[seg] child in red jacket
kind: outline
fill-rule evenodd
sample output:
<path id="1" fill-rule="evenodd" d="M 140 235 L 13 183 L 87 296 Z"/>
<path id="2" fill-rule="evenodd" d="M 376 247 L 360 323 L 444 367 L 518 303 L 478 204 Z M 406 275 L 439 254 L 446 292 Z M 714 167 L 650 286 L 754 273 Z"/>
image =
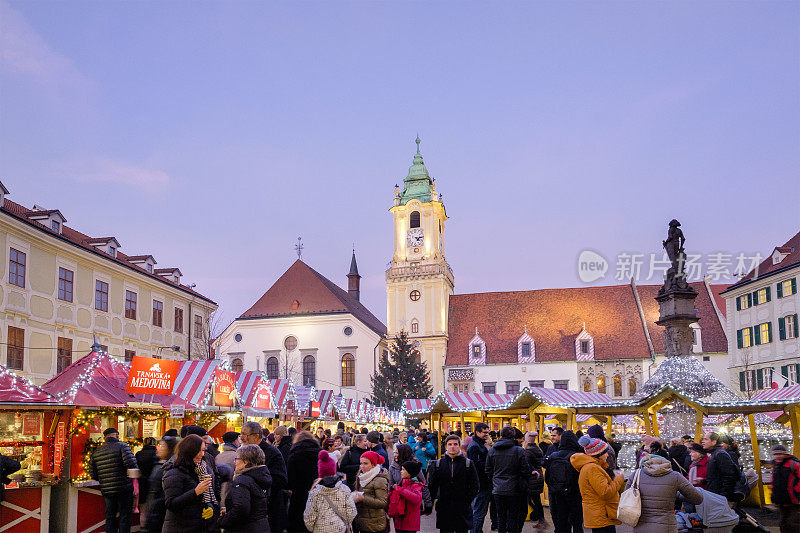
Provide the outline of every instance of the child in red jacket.
<path id="1" fill-rule="evenodd" d="M 401 483 L 394 486 L 390 498 L 388 512 L 389 516 L 394 518 L 395 533 L 417 533 L 420 528 L 420 521 L 423 483 L 415 479 L 421 469 L 421 463 L 417 461 L 409 461 L 402 464 L 401 475 Z"/>

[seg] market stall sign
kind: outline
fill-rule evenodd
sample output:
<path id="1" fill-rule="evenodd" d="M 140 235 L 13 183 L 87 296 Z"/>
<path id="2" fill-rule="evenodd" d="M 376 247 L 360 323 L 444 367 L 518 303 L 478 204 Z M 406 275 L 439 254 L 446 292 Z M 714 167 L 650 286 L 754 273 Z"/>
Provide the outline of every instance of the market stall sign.
<path id="1" fill-rule="evenodd" d="M 185 415 L 185 405 L 181 404 L 172 404 L 170 407 L 170 418 L 183 418 Z"/>
<path id="2" fill-rule="evenodd" d="M 66 423 L 62 421 L 58 423 L 54 443 L 54 473 L 56 476 L 60 476 L 62 470 L 64 457 L 63 456 L 64 448 L 66 441 Z"/>
<path id="3" fill-rule="evenodd" d="M 316 418 L 320 417 L 320 402 L 312 401 L 310 403 L 309 416 L 312 418 Z"/>
<path id="4" fill-rule="evenodd" d="M 27 413 L 22 415 L 22 436 L 33 436 L 40 437 L 42 430 L 42 417 L 41 413 Z"/>
<path id="5" fill-rule="evenodd" d="M 215 372 L 214 397 L 214 401 L 217 406 L 226 407 L 231 407 L 234 405 L 235 395 L 235 373 L 217 368 Z"/>
<path id="6" fill-rule="evenodd" d="M 134 356 L 128 378 L 126 389 L 126 393 L 134 393 L 167 395 L 171 394 L 179 371 L 180 361 Z"/>
<path id="7" fill-rule="evenodd" d="M 255 403 L 254 407 L 258 409 L 273 409 L 271 398 L 272 398 L 269 388 L 265 387 L 260 387 L 257 391 L 256 396 Z"/>

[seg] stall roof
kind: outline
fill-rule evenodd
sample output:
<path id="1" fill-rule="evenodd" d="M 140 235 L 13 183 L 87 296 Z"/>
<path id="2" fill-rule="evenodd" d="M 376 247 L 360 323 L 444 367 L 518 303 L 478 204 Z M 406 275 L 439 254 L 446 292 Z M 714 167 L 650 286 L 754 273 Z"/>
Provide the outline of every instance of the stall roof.
<path id="1" fill-rule="evenodd" d="M 31 382 L 0 365 L 0 403 L 13 403 L 17 402 L 26 403 L 57 403 L 52 395 L 35 386 Z"/>
<path id="2" fill-rule="evenodd" d="M 455 411 L 470 411 L 493 410 L 505 408 L 513 401 L 515 395 L 509 394 L 469 393 L 449 392 L 443 392 L 438 396 L 434 404 L 439 405 L 440 402 L 444 402 L 449 408 Z"/>
<path id="3" fill-rule="evenodd" d="M 58 402 L 90 407 L 109 406 L 125 406 L 127 403 L 141 401 L 142 396 L 125 392 L 126 384 L 130 367 L 101 351 L 93 351 L 69 366 L 63 371 L 45 383 L 41 387 L 44 391 L 54 396 Z"/>
<path id="4" fill-rule="evenodd" d="M 261 371 L 241 371 L 236 374 L 236 389 L 241 406 L 251 406 L 253 400 L 261 382 Z"/>
<path id="5" fill-rule="evenodd" d="M 291 389 L 291 382 L 287 379 L 272 379 L 269 384 L 274 402 L 274 408 L 279 409 L 284 406 Z"/>
<path id="6" fill-rule="evenodd" d="M 753 396 L 752 401 L 769 401 L 773 400 L 788 401 L 795 401 L 800 402 L 800 384 L 784 387 L 764 390 Z"/>
<path id="7" fill-rule="evenodd" d="M 200 406 L 214 378 L 216 368 L 221 361 L 213 359 L 211 360 L 182 361 L 175 382 L 173 389 L 173 394 L 191 404 Z"/>
<path id="8" fill-rule="evenodd" d="M 538 387 L 533 387 L 528 390 L 534 397 L 545 404 L 553 406 L 575 405 L 577 404 L 600 405 L 612 403 L 612 398 L 605 394 L 600 393 Z"/>
<path id="9" fill-rule="evenodd" d="M 333 394 L 333 390 L 326 389 L 322 390 L 317 390 L 316 393 L 317 400 L 320 405 L 320 412 L 321 416 L 325 416 L 329 409 L 332 405 Z"/>
<path id="10" fill-rule="evenodd" d="M 431 399 L 403 399 L 403 412 L 414 414 L 415 413 L 427 413 L 431 411 L 432 401 Z"/>

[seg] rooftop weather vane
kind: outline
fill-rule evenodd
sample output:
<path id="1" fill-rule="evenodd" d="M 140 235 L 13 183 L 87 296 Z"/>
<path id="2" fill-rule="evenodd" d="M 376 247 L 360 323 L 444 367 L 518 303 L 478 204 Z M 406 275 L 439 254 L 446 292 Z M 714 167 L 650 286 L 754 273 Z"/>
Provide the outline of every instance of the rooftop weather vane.
<path id="1" fill-rule="evenodd" d="M 297 243 L 294 247 L 298 257 L 298 259 L 302 259 L 302 254 L 304 247 L 302 243 L 302 239 L 303 238 L 299 237 L 297 239 Z"/>

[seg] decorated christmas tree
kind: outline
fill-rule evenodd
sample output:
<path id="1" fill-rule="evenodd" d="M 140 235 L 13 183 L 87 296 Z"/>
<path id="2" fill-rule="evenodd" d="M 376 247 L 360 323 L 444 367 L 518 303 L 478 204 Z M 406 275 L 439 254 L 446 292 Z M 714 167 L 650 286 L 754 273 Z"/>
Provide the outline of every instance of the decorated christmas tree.
<path id="1" fill-rule="evenodd" d="M 377 374 L 371 377 L 373 392 L 373 401 L 376 405 L 388 407 L 393 410 L 401 410 L 403 398 L 429 398 L 432 393 L 427 366 L 425 362 L 419 361 L 419 353 L 409 341 L 406 333 L 402 330 L 390 347 L 389 355 L 382 354 Z"/>

